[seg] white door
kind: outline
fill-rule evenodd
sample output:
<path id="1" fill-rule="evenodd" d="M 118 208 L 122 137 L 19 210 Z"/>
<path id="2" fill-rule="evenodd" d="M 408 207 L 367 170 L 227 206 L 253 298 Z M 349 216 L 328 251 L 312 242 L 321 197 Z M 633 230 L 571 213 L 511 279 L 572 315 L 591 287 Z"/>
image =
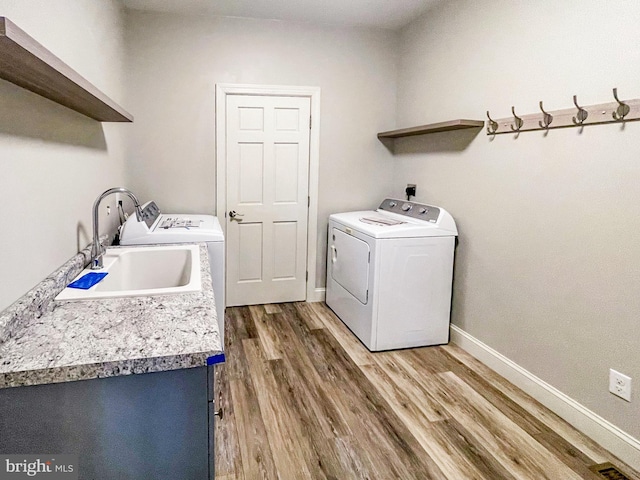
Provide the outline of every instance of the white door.
<path id="1" fill-rule="evenodd" d="M 306 300 L 306 279 L 310 114 L 310 101 L 309 97 L 226 95 L 226 185 L 227 305 L 231 306 Z"/>

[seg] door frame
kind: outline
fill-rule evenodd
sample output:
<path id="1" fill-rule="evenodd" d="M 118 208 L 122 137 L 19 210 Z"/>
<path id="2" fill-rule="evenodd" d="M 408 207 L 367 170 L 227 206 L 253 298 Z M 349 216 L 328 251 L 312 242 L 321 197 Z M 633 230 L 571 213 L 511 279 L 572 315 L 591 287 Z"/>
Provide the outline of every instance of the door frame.
<path id="1" fill-rule="evenodd" d="M 310 131 L 308 190 L 310 201 L 308 208 L 307 229 L 307 266 L 308 277 L 306 281 L 306 302 L 323 301 L 324 289 L 316 289 L 317 235 L 319 163 L 320 152 L 319 148 L 320 140 L 320 87 L 268 85 L 234 84 L 219 83 L 215 85 L 216 96 L 215 115 L 216 167 L 216 212 L 226 237 L 226 138 L 226 95 L 277 96 L 305 97 L 310 99 L 311 114 L 312 120 Z"/>

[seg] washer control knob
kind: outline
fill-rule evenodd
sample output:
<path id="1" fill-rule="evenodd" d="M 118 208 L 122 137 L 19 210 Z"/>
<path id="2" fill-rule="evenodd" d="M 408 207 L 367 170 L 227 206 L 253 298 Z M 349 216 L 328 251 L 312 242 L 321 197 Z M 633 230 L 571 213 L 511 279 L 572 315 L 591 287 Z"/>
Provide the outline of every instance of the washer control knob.
<path id="1" fill-rule="evenodd" d="M 412 205 L 408 203 L 404 203 L 401 208 L 403 211 L 407 212 L 412 209 Z"/>
<path id="2" fill-rule="evenodd" d="M 419 214 L 426 214 L 428 211 L 428 209 L 424 207 L 421 207 L 419 211 Z"/>
<path id="3" fill-rule="evenodd" d="M 393 208 L 398 205 L 397 204 L 397 203 L 393 201 L 389 202 L 389 207 Z"/>

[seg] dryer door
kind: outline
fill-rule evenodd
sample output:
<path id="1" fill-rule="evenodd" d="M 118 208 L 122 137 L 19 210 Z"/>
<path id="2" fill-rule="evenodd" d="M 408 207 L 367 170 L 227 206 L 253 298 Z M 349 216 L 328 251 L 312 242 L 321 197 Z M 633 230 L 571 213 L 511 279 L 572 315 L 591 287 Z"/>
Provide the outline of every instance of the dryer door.
<path id="1" fill-rule="evenodd" d="M 367 243 L 336 228 L 332 228 L 332 242 L 329 253 L 332 265 L 331 272 L 332 279 L 338 283 L 363 304 L 367 304 L 368 300 L 368 291 L 369 287 L 368 283 L 369 273 L 370 249 Z"/>

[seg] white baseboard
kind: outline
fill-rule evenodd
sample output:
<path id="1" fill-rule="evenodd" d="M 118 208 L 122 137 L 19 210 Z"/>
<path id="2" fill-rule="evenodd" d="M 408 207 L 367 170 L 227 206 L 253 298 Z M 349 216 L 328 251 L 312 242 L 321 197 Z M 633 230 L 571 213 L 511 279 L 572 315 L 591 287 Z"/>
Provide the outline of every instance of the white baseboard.
<path id="1" fill-rule="evenodd" d="M 308 296 L 306 301 L 311 303 L 312 302 L 321 302 L 325 301 L 326 295 L 326 288 L 316 288 L 314 289 L 312 294 Z"/>
<path id="2" fill-rule="evenodd" d="M 576 428 L 584 433 L 625 462 L 636 469 L 640 469 L 640 441 L 579 403 L 551 385 L 531 373 L 500 353 L 469 334 L 455 325 L 451 325 L 451 341 L 530 395 Z"/>

